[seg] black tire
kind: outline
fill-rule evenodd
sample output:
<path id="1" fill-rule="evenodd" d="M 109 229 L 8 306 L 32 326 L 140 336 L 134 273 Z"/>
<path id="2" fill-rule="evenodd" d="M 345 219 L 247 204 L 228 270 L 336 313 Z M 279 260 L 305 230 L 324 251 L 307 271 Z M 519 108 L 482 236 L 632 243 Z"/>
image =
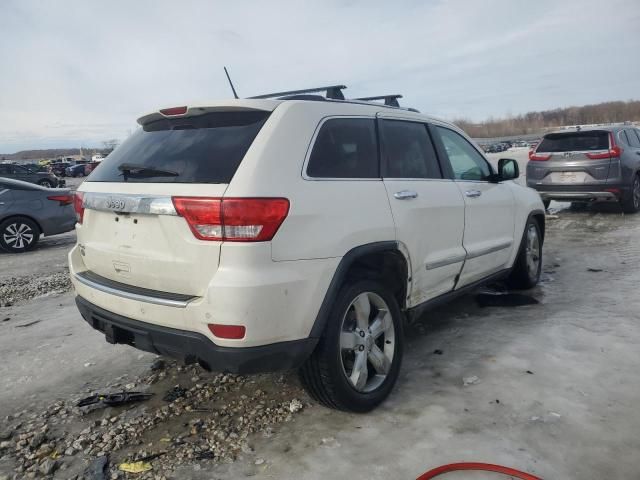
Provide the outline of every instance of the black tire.
<path id="1" fill-rule="evenodd" d="M 43 179 L 39 181 L 38 184 L 46 188 L 54 188 L 54 185 L 52 181 L 48 179 Z"/>
<path id="2" fill-rule="evenodd" d="M 40 230 L 37 224 L 29 218 L 23 217 L 12 217 L 0 223 L 0 247 L 5 251 L 11 253 L 22 253 L 34 248 L 38 241 L 40 234 Z"/>
<path id="3" fill-rule="evenodd" d="M 403 318 L 396 299 L 385 286 L 378 282 L 370 280 L 358 280 L 351 282 L 347 281 L 340 290 L 330 314 L 323 334 L 316 348 L 310 357 L 299 370 L 300 379 L 304 387 L 312 397 L 329 408 L 361 413 L 370 411 L 387 398 L 396 383 L 399 374 L 404 346 L 403 329 Z M 343 335 L 353 334 L 356 341 L 360 342 L 354 302 L 364 297 L 373 301 L 382 300 L 391 316 L 391 323 L 393 327 L 393 336 L 385 334 L 377 339 L 368 333 L 362 339 L 362 344 L 355 345 L 353 349 L 345 348 L 341 345 Z M 347 368 L 351 365 L 352 379 L 355 373 L 358 355 L 364 355 L 363 363 L 366 368 L 365 384 L 358 390 L 347 375 Z M 370 360 L 376 345 L 388 362 L 386 376 L 381 377 L 373 372 L 379 371 Z M 369 316 L 372 327 L 376 322 L 376 315 L 383 310 L 377 310 L 371 302 Z M 351 322 L 356 322 L 354 329 L 350 329 Z M 391 360 L 386 356 L 393 351 Z"/>
<path id="4" fill-rule="evenodd" d="M 587 209 L 588 207 L 588 203 L 584 202 L 571 202 L 570 207 L 571 210 L 578 211 L 582 211 Z"/>
<path id="5" fill-rule="evenodd" d="M 511 272 L 506 282 L 508 287 L 512 289 L 529 289 L 534 287 L 539 281 L 541 273 L 542 263 L 542 239 L 540 226 L 535 218 L 530 217 L 525 227 L 522 238 L 518 254 Z M 537 239 L 537 244 L 531 246 L 529 234 L 531 229 L 535 229 L 535 235 Z M 534 253 L 537 249 L 537 261 L 533 262 L 533 257 L 529 257 L 529 251 Z"/>
<path id="6" fill-rule="evenodd" d="M 543 203 L 545 210 L 549 210 L 548 209 L 550 205 L 551 200 L 543 200 Z"/>
<path id="7" fill-rule="evenodd" d="M 640 211 L 640 174 L 636 174 L 632 183 L 631 190 L 627 196 L 621 200 L 620 204 L 624 213 L 632 214 Z"/>

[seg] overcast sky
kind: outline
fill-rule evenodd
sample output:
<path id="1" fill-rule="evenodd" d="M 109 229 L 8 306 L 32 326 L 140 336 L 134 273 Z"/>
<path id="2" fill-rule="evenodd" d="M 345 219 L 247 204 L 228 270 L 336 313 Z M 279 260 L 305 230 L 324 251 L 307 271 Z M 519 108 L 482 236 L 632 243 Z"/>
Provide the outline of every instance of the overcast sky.
<path id="1" fill-rule="evenodd" d="M 103 0 L 55 1 L 1 0 L 0 9 L 0 153 L 10 153 L 23 149 L 101 145 L 101 140 L 126 137 L 136 126 L 135 119 L 150 110 L 197 101 L 227 98 L 231 95 L 221 66 L 228 65 L 240 96 L 335 83 L 346 83 L 348 97 L 402 92 L 405 104 L 444 118 L 482 119 L 529 111 L 612 100 L 640 99 L 640 0 L 565 0 L 297 1 L 215 1 Z"/>

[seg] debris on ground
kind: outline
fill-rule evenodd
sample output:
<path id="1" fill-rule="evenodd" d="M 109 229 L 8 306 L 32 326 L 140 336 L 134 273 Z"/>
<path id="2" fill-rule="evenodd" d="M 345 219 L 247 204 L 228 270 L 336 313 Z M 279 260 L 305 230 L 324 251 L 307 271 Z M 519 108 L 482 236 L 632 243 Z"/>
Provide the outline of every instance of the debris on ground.
<path id="1" fill-rule="evenodd" d="M 32 326 L 41 322 L 41 320 L 36 320 L 25 324 L 17 325 L 16 324 L 15 328 L 24 328 Z"/>
<path id="2" fill-rule="evenodd" d="M 108 457 L 105 455 L 96 458 L 90 463 L 89 467 L 85 470 L 84 475 L 84 479 L 89 480 L 107 480 L 107 468 L 109 461 Z"/>
<path id="3" fill-rule="evenodd" d="M 82 399 L 77 402 L 76 406 L 81 407 L 98 404 L 102 406 L 119 406 L 131 403 L 139 402 L 147 400 L 153 396 L 153 393 L 133 392 L 120 392 L 122 393 L 104 394 L 96 394 Z"/>
<path id="4" fill-rule="evenodd" d="M 302 402 L 296 398 L 292 399 L 289 405 L 289 411 L 292 413 L 296 413 L 302 410 L 303 406 Z"/>
<path id="5" fill-rule="evenodd" d="M 72 286 L 68 272 L 60 272 L 47 275 L 32 275 L 17 277 L 12 277 L 0 280 L 0 307 L 8 307 L 27 300 L 38 297 L 47 295 L 63 293 L 71 290 Z"/>
<path id="6" fill-rule="evenodd" d="M 603 272 L 603 269 L 597 268 L 588 267 L 587 270 L 589 272 L 597 273 L 599 272 Z"/>
<path id="7" fill-rule="evenodd" d="M 164 402 L 173 402 L 178 399 L 182 397 L 186 394 L 187 390 L 179 385 L 176 385 L 167 392 L 163 398 Z"/>
<path id="8" fill-rule="evenodd" d="M 153 373 L 154 372 L 164 369 L 166 366 L 166 362 L 163 358 L 158 358 L 151 364 L 150 369 Z"/>
<path id="9" fill-rule="evenodd" d="M 540 304 L 538 300 L 528 295 L 517 293 L 490 291 L 484 291 L 476 295 L 476 301 L 480 307 L 513 307 Z"/>
<path id="10" fill-rule="evenodd" d="M 463 380 L 463 386 L 468 386 L 476 384 L 480 382 L 480 381 L 479 377 L 475 376 L 464 377 Z"/>
<path id="11" fill-rule="evenodd" d="M 534 372 L 530 370 L 526 370 L 526 373 L 529 374 L 533 375 L 534 373 Z"/>
<path id="12" fill-rule="evenodd" d="M 54 474 L 64 478 L 77 478 L 75 472 L 85 472 L 77 479 L 102 480 L 129 477 L 143 480 L 170 477 L 172 472 L 182 465 L 198 465 L 203 462 L 230 462 L 254 449 L 249 445 L 251 435 L 260 434 L 266 437 L 273 435 L 275 424 L 289 421 L 305 407 L 304 394 L 298 385 L 283 375 L 268 374 L 247 376 L 206 372 L 197 365 L 182 366 L 173 361 L 167 361 L 166 367 L 126 381 L 159 396 L 164 392 L 172 392 L 173 400 L 168 403 L 152 398 L 145 402 L 98 410 L 77 407 L 77 401 L 58 401 L 39 411 L 25 410 L 0 420 L 0 431 L 7 440 L 0 440 L 0 455 L 14 468 L 15 478 L 50 478 Z M 119 468 L 120 463 L 151 462 L 153 470 L 135 474 L 122 472 Z M 116 384 L 103 387 L 112 391 L 124 382 L 118 377 Z M 89 390 L 86 395 L 100 396 Z"/>
<path id="13" fill-rule="evenodd" d="M 119 470 L 124 472 L 131 473 L 142 473 L 148 471 L 152 469 L 152 465 L 149 462 L 139 461 L 138 462 L 122 463 L 118 466 Z"/>
<path id="14" fill-rule="evenodd" d="M 437 350 L 434 350 L 433 354 L 438 355 L 443 355 L 443 350 L 439 349 L 435 349 Z"/>

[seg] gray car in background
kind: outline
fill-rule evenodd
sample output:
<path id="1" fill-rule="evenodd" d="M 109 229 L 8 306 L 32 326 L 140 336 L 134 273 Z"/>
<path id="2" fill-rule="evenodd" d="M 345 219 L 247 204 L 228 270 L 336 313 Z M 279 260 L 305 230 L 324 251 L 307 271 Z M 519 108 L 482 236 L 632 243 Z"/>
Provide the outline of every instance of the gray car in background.
<path id="1" fill-rule="evenodd" d="M 634 213 L 640 210 L 640 130 L 630 125 L 620 126 L 570 129 L 546 134 L 538 145 L 529 154 L 530 161 L 527 166 L 527 185 L 539 192 L 547 208 L 551 200 L 568 201 L 575 203 L 589 203 L 598 201 L 619 202 L 625 213 Z"/>
<path id="2" fill-rule="evenodd" d="M 73 192 L 67 189 L 55 189 L 45 188 L 31 183 L 0 177 L 0 249 L 12 253 L 21 253 L 32 249 L 39 240 L 40 235 L 48 236 L 63 233 L 71 230 L 75 227 L 76 217 L 73 204 L 74 200 Z"/>
<path id="3" fill-rule="evenodd" d="M 15 164 L 0 164 L 0 177 L 9 178 L 23 181 L 40 185 L 47 188 L 62 187 L 65 185 L 65 180 L 58 178 L 54 174 L 47 171 L 39 171 Z"/>

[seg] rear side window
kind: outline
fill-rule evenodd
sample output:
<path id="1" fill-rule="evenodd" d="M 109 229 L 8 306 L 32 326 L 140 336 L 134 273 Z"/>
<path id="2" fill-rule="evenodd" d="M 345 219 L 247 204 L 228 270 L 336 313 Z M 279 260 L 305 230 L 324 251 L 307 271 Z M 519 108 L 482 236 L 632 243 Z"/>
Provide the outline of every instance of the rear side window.
<path id="1" fill-rule="evenodd" d="M 239 112 L 214 112 L 186 118 L 164 119 L 149 123 L 135 133 L 110 154 L 101 163 L 90 175 L 86 181 L 101 182 L 165 183 L 229 183 L 245 155 L 270 113 L 262 111 L 243 111 Z"/>
<path id="2" fill-rule="evenodd" d="M 640 148 L 640 139 L 637 134 L 638 134 L 638 130 L 630 129 L 625 131 L 625 132 L 627 136 L 629 145 L 636 148 Z"/>
<path id="3" fill-rule="evenodd" d="M 385 170 L 385 178 L 426 178 L 437 179 L 442 178 L 434 147 L 425 125 L 421 123 L 391 120 L 381 121 L 384 150 Z"/>
<path id="4" fill-rule="evenodd" d="M 310 156 L 307 168 L 307 176 L 317 178 L 380 178 L 376 136 L 375 123 L 374 119 L 358 118 L 335 118 L 325 121 L 318 134 Z"/>
<path id="5" fill-rule="evenodd" d="M 538 147 L 536 151 L 552 153 L 558 152 L 579 151 L 605 150 L 609 149 L 609 131 L 584 131 L 582 132 L 556 133 L 546 135 Z"/>

